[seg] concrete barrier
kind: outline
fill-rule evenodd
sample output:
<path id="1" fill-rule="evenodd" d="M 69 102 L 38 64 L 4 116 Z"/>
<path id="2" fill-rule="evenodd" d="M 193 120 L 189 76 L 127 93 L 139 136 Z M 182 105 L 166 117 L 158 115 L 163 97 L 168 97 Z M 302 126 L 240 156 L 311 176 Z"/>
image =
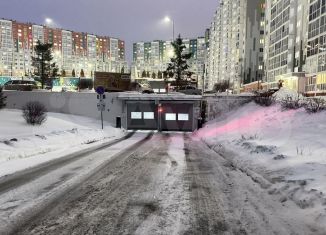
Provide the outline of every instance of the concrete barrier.
<path id="1" fill-rule="evenodd" d="M 210 121 L 215 119 L 221 116 L 223 113 L 231 111 L 231 110 L 241 106 L 252 101 L 253 101 L 254 97 L 253 95 L 207 95 L 203 97 L 205 102 L 206 102 L 206 121 Z"/>
<path id="2" fill-rule="evenodd" d="M 97 94 L 93 92 L 79 92 L 81 93 L 73 92 L 57 92 L 35 91 L 23 92 L 25 91 L 4 91 L 5 96 L 7 96 L 7 108 L 12 109 L 21 109 L 23 105 L 30 101 L 38 101 L 45 105 L 48 111 L 52 112 L 70 114 L 84 116 L 97 119 L 100 119 L 100 113 L 97 108 Z M 104 120 L 115 126 L 116 118 L 123 115 L 123 106 L 122 101 L 117 99 L 119 93 L 106 93 L 106 100 L 105 98 L 106 108 L 103 114 Z"/>

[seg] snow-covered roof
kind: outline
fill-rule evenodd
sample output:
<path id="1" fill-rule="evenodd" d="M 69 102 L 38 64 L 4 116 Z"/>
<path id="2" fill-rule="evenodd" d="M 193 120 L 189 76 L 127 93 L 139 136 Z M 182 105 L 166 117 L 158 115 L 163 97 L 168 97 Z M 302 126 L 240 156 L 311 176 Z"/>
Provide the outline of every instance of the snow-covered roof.
<path id="1" fill-rule="evenodd" d="M 188 95 L 181 93 L 176 92 L 172 92 L 167 94 L 142 94 L 138 92 L 123 92 L 125 93 L 121 93 L 118 95 L 118 99 L 125 100 L 166 100 L 185 101 L 198 101 L 202 99 L 202 96 L 198 95 Z"/>
<path id="2" fill-rule="evenodd" d="M 237 97 L 235 98 L 240 97 L 252 97 L 256 95 L 254 94 L 249 92 L 237 94 L 228 94 L 225 92 L 221 93 L 216 93 L 208 94 L 204 94 L 204 97 Z"/>

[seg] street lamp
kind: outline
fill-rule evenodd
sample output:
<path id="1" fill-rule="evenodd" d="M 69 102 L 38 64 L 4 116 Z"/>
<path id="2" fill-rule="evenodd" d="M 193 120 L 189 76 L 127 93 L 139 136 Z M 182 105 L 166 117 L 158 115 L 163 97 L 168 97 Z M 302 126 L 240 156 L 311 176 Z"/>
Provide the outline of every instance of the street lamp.
<path id="1" fill-rule="evenodd" d="M 51 27 L 52 24 L 53 26 L 53 20 L 50 18 L 45 18 L 45 25 L 49 27 Z"/>
<path id="2" fill-rule="evenodd" d="M 168 16 L 167 15 L 164 19 L 164 22 L 168 23 L 172 23 L 173 36 L 172 40 L 173 39 L 174 42 L 174 38 L 175 32 L 174 34 L 175 28 L 175 24 L 173 19 L 172 19 Z"/>

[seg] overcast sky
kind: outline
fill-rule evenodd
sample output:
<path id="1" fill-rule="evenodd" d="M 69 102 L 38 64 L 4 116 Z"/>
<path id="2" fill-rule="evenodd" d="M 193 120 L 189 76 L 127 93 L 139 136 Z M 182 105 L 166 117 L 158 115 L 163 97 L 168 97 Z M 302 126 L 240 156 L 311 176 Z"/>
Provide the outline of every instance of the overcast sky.
<path id="1" fill-rule="evenodd" d="M 175 22 L 176 34 L 180 33 L 184 37 L 192 37 L 203 36 L 205 29 L 209 27 L 216 9 L 218 0 L 0 0 L 0 18 L 12 19 L 23 22 L 32 22 L 38 24 L 44 24 L 45 17 L 51 18 L 58 27 L 80 32 L 87 32 L 105 36 L 117 37 L 126 41 L 127 58 L 130 62 L 132 53 L 132 43 L 139 41 L 149 41 L 157 39 L 167 40 L 172 38 L 172 25 L 164 24 L 162 19 L 167 15 L 171 16 Z"/>

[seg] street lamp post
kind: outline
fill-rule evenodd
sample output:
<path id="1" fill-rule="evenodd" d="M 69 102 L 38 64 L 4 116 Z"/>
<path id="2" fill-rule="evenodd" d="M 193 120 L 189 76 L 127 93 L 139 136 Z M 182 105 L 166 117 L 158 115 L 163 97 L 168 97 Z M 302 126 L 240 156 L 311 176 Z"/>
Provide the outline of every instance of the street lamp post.
<path id="1" fill-rule="evenodd" d="M 173 34 L 173 38 L 172 38 L 174 42 L 175 36 L 175 24 L 173 19 L 172 22 Z"/>
<path id="2" fill-rule="evenodd" d="M 168 16 L 167 15 L 164 19 L 164 21 L 168 23 L 172 23 L 172 35 L 173 37 L 172 38 L 174 42 L 175 34 L 175 23 L 173 19 L 172 19 Z"/>

